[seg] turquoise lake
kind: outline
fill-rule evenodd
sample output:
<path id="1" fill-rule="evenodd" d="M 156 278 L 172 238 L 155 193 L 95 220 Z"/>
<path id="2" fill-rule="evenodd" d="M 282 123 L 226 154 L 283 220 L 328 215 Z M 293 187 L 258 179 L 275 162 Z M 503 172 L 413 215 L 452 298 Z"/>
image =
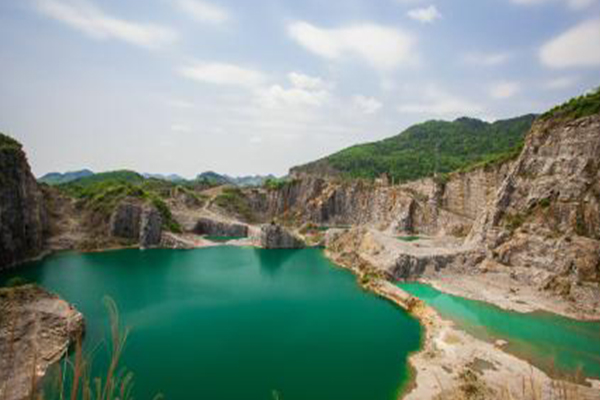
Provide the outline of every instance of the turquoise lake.
<path id="1" fill-rule="evenodd" d="M 399 287 L 424 301 L 438 311 L 442 317 L 452 320 L 461 328 L 475 336 L 485 340 L 493 341 L 499 339 L 508 340 L 507 351 L 526 359 L 547 372 L 574 376 L 579 374 L 600 379 L 600 322 L 579 321 L 544 312 L 526 313 L 518 313 L 504 310 L 490 304 L 445 294 L 425 284 L 413 283 L 401 283 Z"/>
<path id="2" fill-rule="evenodd" d="M 268 250 L 222 246 L 188 251 L 168 250 L 123 250 L 98 253 L 63 253 L 0 275 L 0 284 L 15 276 L 20 276 L 40 284 L 74 304 L 85 315 L 87 328 L 84 345 L 88 352 L 95 348 L 94 364 L 96 372 L 106 366 L 106 351 L 101 342 L 108 338 L 108 316 L 102 300 L 105 295 L 112 296 L 119 308 L 122 324 L 131 329 L 122 363 L 135 373 L 134 397 L 138 399 L 149 399 L 161 392 L 167 400 L 270 400 L 274 391 L 278 391 L 281 400 L 392 400 L 408 379 L 407 356 L 420 346 L 421 328 L 417 321 L 392 304 L 359 289 L 352 274 L 331 264 L 318 249 L 288 250 Z"/>

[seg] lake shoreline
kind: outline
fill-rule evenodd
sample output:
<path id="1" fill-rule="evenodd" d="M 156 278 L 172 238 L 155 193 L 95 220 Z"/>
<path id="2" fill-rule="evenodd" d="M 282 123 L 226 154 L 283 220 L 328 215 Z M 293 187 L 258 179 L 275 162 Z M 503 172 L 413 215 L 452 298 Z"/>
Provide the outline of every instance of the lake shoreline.
<path id="1" fill-rule="evenodd" d="M 448 396 L 460 395 L 461 387 L 469 386 L 485 396 L 497 391 L 510 396 L 521 394 L 524 398 L 537 395 L 537 393 L 527 393 L 527 389 L 523 389 L 523 379 L 528 378 L 539 391 L 542 399 L 553 398 L 557 385 L 563 390 L 585 394 L 585 399 L 600 399 L 600 381 L 587 379 L 589 387 L 555 380 L 527 361 L 504 351 L 501 346 L 478 339 L 459 328 L 451 321 L 445 319 L 433 308 L 384 279 L 375 279 L 361 283 L 366 273 L 360 266 L 360 261 L 354 257 L 345 256 L 326 249 L 325 254 L 335 265 L 349 270 L 357 276 L 357 284 L 401 308 L 419 320 L 424 333 L 421 348 L 409 356 L 408 362 L 411 373 L 409 380 L 399 394 L 398 399 L 407 400 L 431 399 L 439 395 Z M 463 370 L 456 373 L 456 366 Z M 474 368 L 476 373 L 469 373 Z M 480 363 L 485 367 L 477 367 Z"/>

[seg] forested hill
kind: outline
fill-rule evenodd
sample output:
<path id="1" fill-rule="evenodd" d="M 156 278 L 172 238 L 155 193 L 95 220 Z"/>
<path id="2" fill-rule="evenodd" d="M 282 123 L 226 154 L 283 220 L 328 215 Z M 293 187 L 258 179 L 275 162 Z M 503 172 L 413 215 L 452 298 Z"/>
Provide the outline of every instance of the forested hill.
<path id="1" fill-rule="evenodd" d="M 510 158 L 520 151 L 524 138 L 537 115 L 530 114 L 519 117 L 489 123 L 476 119 L 463 117 L 451 122 L 434 120 L 415 125 L 396 136 L 376 142 L 353 146 L 314 162 L 292 168 L 291 173 L 305 173 L 325 175 L 340 175 L 345 177 L 373 179 L 385 172 L 396 181 L 407 181 L 433 175 L 434 171 L 446 173 L 473 166 L 482 163 L 491 162 Z"/>

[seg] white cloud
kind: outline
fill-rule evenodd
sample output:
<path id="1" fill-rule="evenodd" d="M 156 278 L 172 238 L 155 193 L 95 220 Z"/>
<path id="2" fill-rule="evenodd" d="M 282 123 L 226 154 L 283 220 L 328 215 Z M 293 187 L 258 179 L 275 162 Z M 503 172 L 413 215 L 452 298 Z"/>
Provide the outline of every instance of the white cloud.
<path id="1" fill-rule="evenodd" d="M 468 53 L 463 56 L 463 60 L 468 64 L 479 66 L 495 66 L 503 64 L 507 62 L 511 58 L 511 54 L 507 52 L 495 52 L 487 53 L 475 52 L 471 52 L 473 53 Z"/>
<path id="2" fill-rule="evenodd" d="M 424 114 L 432 116 L 454 117 L 467 115 L 471 116 L 482 113 L 482 107 L 478 104 L 457 96 L 450 94 L 430 84 L 423 92 L 423 100 L 419 102 L 404 103 L 398 106 L 398 111 L 403 113 L 420 114 Z"/>
<path id="3" fill-rule="evenodd" d="M 578 78 L 570 76 L 561 77 L 552 79 L 544 83 L 543 87 L 547 89 L 554 90 L 558 90 L 570 88 L 578 82 Z"/>
<path id="4" fill-rule="evenodd" d="M 576 10 L 580 10 L 588 7 L 596 2 L 598 0 L 559 0 L 557 1 L 562 1 L 566 3 L 569 8 Z M 557 0 L 509 0 L 516 4 L 529 6 L 549 3 Z"/>
<path id="5" fill-rule="evenodd" d="M 176 40 L 175 32 L 159 25 L 133 22 L 111 16 L 105 13 L 88 0 L 36 0 L 35 5 L 37 11 L 42 14 L 55 19 L 97 40 L 103 40 L 114 39 L 123 41 L 134 45 L 152 49 L 161 47 Z"/>
<path id="6" fill-rule="evenodd" d="M 376 99 L 372 97 L 368 97 L 361 95 L 353 96 L 352 100 L 354 107 L 360 111 L 365 114 L 373 114 L 379 111 L 383 106 L 381 102 Z"/>
<path id="7" fill-rule="evenodd" d="M 432 5 L 426 7 L 409 10 L 407 13 L 408 16 L 413 19 L 423 23 L 432 23 L 437 19 L 441 19 L 442 15 L 438 10 L 436 6 Z"/>
<path id="8" fill-rule="evenodd" d="M 312 106 L 316 107 L 324 105 L 331 97 L 328 87 L 322 79 L 295 72 L 288 74 L 290 87 L 286 88 L 280 85 L 273 85 L 260 93 L 259 98 L 260 105 L 269 108 L 275 108 L 285 106 Z"/>
<path id="9" fill-rule="evenodd" d="M 199 0 L 178 0 L 176 3 L 180 9 L 188 14 L 194 19 L 200 22 L 215 24 L 221 24 L 227 22 L 230 18 L 229 12 L 224 8 L 208 2 Z"/>
<path id="10" fill-rule="evenodd" d="M 294 22 L 288 28 L 290 36 L 308 50 L 322 57 L 329 59 L 337 59 L 348 54 L 361 58 L 377 69 L 391 69 L 403 64 L 413 64 L 416 58 L 414 51 L 414 38 L 410 35 L 394 28 L 387 27 L 374 24 L 362 24 L 333 29 L 321 28 L 306 22 Z"/>
<path id="11" fill-rule="evenodd" d="M 266 78 L 261 72 L 231 64 L 210 62 L 204 63 L 199 62 L 192 65 L 179 68 L 177 71 L 183 77 L 201 82 L 219 85 L 238 86 L 253 88 L 262 85 Z"/>
<path id="12" fill-rule="evenodd" d="M 506 82 L 500 82 L 493 84 L 490 88 L 490 96 L 496 99 L 504 99 L 512 97 L 517 94 L 520 90 L 520 84 L 516 82 L 504 81 Z"/>
<path id="13" fill-rule="evenodd" d="M 570 29 L 543 45 L 540 51 L 540 58 L 542 63 L 547 66 L 553 68 L 586 67 L 596 67 L 600 66 L 600 18 L 583 22 Z"/>

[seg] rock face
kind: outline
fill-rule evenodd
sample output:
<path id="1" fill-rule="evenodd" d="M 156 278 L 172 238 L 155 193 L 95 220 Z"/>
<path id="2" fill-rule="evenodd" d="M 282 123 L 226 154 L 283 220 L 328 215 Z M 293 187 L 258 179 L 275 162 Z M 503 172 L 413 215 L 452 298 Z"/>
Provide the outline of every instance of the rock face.
<path id="1" fill-rule="evenodd" d="M 27 285 L 22 287 L 0 289 L 0 355 L 0 398 L 7 400 L 21 400 L 31 398 L 32 381 L 37 384 L 45 374 L 49 366 L 62 358 L 66 353 L 71 343 L 83 334 L 84 326 L 83 315 L 63 300 L 34 285 Z"/>
<path id="2" fill-rule="evenodd" d="M 197 222 L 194 228 L 194 233 L 201 235 L 228 237 L 248 237 L 248 229 L 247 225 L 214 220 L 207 218 L 200 218 Z"/>
<path id="3" fill-rule="evenodd" d="M 44 207 L 42 194 L 35 179 L 31 173 L 25 154 L 22 149 L 20 144 L 4 135 L 0 134 L 0 270 L 17 264 L 25 260 L 39 255 L 43 249 L 44 245 L 47 226 L 46 211 Z"/>
<path id="4" fill-rule="evenodd" d="M 564 123 L 552 120 L 542 120 L 535 124 L 526 140 L 525 148 L 502 184 L 493 203 L 480 216 L 469 238 L 471 242 L 485 246 L 489 252 L 489 257 L 505 265 L 526 267 L 540 271 L 546 279 L 542 285 L 546 289 L 556 291 L 575 300 L 584 302 L 590 289 L 588 283 L 600 283 L 600 114 Z"/>
<path id="5" fill-rule="evenodd" d="M 130 201 L 120 203 L 110 217 L 110 234 L 115 237 L 127 239 L 134 241 L 139 242 L 141 247 L 150 247 L 159 245 L 161 241 L 162 229 L 162 218 L 160 214 L 154 207 L 136 202 Z"/>
<path id="6" fill-rule="evenodd" d="M 260 246 L 266 249 L 293 249 L 306 247 L 303 241 L 281 226 L 273 224 L 266 224 L 261 227 L 260 236 Z"/>
<path id="7" fill-rule="evenodd" d="M 276 218 L 288 218 L 302 223 L 308 222 L 333 226 L 340 225 L 369 225 L 378 229 L 401 233 L 419 233 L 431 235 L 447 234 L 463 237 L 467 235 L 478 215 L 493 198 L 498 188 L 508 172 L 508 163 L 502 165 L 476 169 L 471 172 L 452 174 L 446 183 L 439 183 L 429 178 L 397 186 L 370 183 L 362 181 L 345 182 L 318 178 L 307 176 L 292 181 L 280 189 L 263 191 L 253 190 L 246 193 L 252 209 L 266 220 Z"/>

